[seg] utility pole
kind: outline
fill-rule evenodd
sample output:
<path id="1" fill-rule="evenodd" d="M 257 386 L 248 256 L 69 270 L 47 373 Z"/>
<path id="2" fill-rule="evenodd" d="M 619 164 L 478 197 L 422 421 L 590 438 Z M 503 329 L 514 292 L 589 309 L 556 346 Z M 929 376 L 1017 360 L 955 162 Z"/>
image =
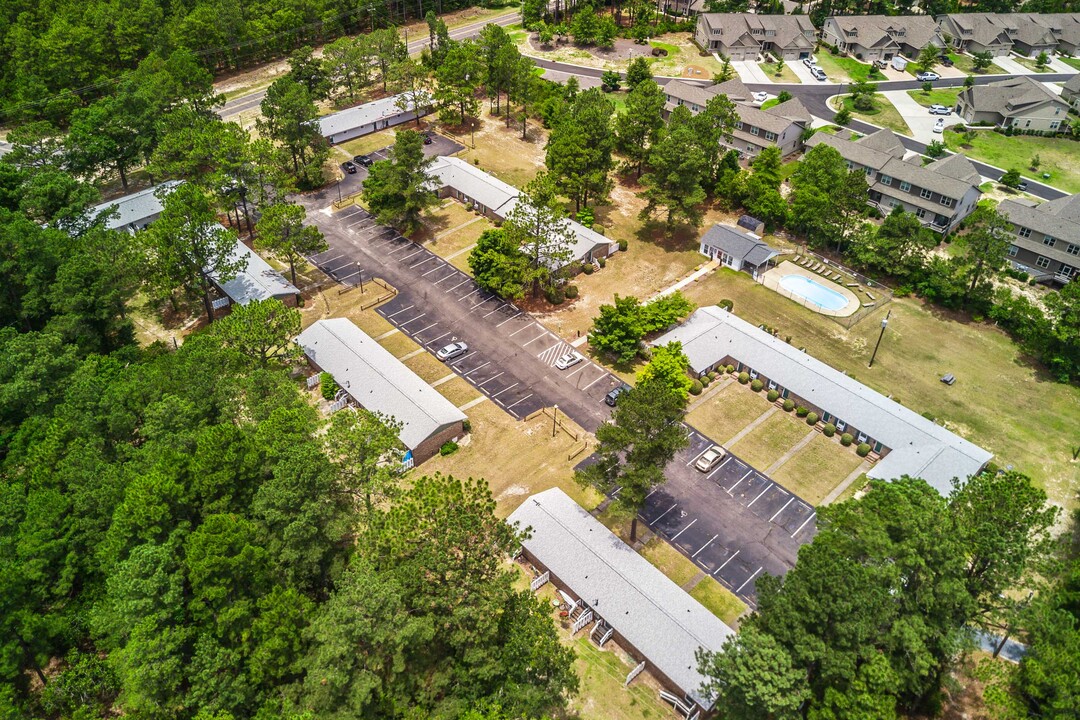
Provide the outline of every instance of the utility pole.
<path id="1" fill-rule="evenodd" d="M 869 363 L 868 368 L 872 368 L 878 349 L 880 346 L 889 318 L 891 314 L 891 310 L 889 310 L 886 316 L 881 323 L 881 330 Z"/>
<path id="2" fill-rule="evenodd" d="M 558 410 L 557 404 L 555 404 L 554 407 L 552 431 L 552 438 L 556 437 L 556 422 Z"/>

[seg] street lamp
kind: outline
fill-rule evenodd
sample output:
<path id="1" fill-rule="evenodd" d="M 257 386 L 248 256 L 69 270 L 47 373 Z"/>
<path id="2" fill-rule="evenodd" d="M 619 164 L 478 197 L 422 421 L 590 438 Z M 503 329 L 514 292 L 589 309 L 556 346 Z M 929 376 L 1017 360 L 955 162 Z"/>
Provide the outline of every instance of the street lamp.
<path id="1" fill-rule="evenodd" d="M 556 422 L 558 410 L 557 404 L 555 404 L 554 407 L 552 431 L 552 438 L 556 437 Z"/>
<path id="2" fill-rule="evenodd" d="M 869 363 L 868 368 L 872 368 L 879 347 L 889 320 L 891 313 L 891 309 L 881 321 L 881 330 Z"/>

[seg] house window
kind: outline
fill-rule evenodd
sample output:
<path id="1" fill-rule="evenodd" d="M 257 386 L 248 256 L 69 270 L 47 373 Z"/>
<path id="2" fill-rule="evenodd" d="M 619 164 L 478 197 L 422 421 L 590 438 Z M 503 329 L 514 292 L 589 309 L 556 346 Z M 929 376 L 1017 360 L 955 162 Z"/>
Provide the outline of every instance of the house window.
<path id="1" fill-rule="evenodd" d="M 1015 257 L 1018 253 L 1019 248 L 1015 245 L 1010 245 L 1008 252 L 1009 257 Z"/>
<path id="2" fill-rule="evenodd" d="M 868 437 L 865 433 L 861 432 L 860 431 L 857 435 L 857 442 L 861 444 L 862 443 L 867 442 L 865 441 L 869 438 Z"/>
<path id="3" fill-rule="evenodd" d="M 920 189 L 920 196 L 924 199 L 929 199 L 932 195 L 932 191 L 925 188 Z"/>
<path id="4" fill-rule="evenodd" d="M 758 136 L 760 132 L 760 129 L 756 126 L 751 126 L 750 130 L 749 131 L 751 135 Z"/>
<path id="5" fill-rule="evenodd" d="M 770 390 L 774 390 L 778 387 L 775 381 L 769 381 L 768 384 L 768 389 Z"/>
<path id="6" fill-rule="evenodd" d="M 871 167 L 866 167 L 865 170 L 865 174 L 868 176 L 872 176 L 874 171 L 875 170 Z"/>
<path id="7" fill-rule="evenodd" d="M 767 141 L 775 141 L 777 137 L 775 133 L 767 131 L 765 135 Z"/>
<path id="8" fill-rule="evenodd" d="M 1040 268 L 1044 268 L 1044 269 L 1048 267 L 1050 263 L 1050 259 L 1043 256 L 1039 256 L 1036 261 L 1036 265 Z"/>
<path id="9" fill-rule="evenodd" d="M 743 129 L 743 123 L 740 121 L 736 121 L 735 126 L 736 129 Z"/>
<path id="10" fill-rule="evenodd" d="M 884 174 L 880 178 L 880 182 L 885 185 L 891 185 L 892 181 L 892 177 Z"/>
<path id="11" fill-rule="evenodd" d="M 854 164 L 850 161 L 846 161 L 846 166 L 849 171 L 852 171 L 854 168 Z"/>
<path id="12" fill-rule="evenodd" d="M 889 207 L 891 208 L 895 208 L 900 204 L 897 200 L 893 199 L 889 199 Z"/>
<path id="13" fill-rule="evenodd" d="M 1054 130 L 1058 129 L 1060 125 L 1060 121 L 1054 120 L 1056 121 L 1051 121 L 1049 124 L 1049 128 L 1050 130 Z"/>
<path id="14" fill-rule="evenodd" d="M 952 207 L 954 202 L 952 198 L 942 197 L 939 202 L 942 205 L 946 207 Z"/>
<path id="15" fill-rule="evenodd" d="M 901 191 L 905 192 L 909 192 L 911 189 L 911 184 L 906 181 L 902 181 L 900 185 Z"/>
<path id="16" fill-rule="evenodd" d="M 1019 227 L 1017 233 L 1020 237 L 1025 238 L 1029 238 L 1031 234 L 1031 229 L 1026 227 Z"/>
<path id="17" fill-rule="evenodd" d="M 1076 269 L 1071 266 L 1066 265 L 1062 264 L 1059 269 L 1058 274 L 1067 277 L 1073 277 L 1076 273 Z"/>
<path id="18" fill-rule="evenodd" d="M 753 379 L 757 379 L 758 375 L 757 371 L 753 370 L 750 370 L 749 374 L 752 380 Z"/>
<path id="19" fill-rule="evenodd" d="M 835 423 L 836 429 L 841 432 L 845 431 L 847 427 L 846 422 L 838 419 Z"/>
<path id="20" fill-rule="evenodd" d="M 923 219 L 926 215 L 926 210 L 922 208 L 917 208 L 915 212 L 915 214 L 919 219 Z"/>
<path id="21" fill-rule="evenodd" d="M 1051 236 L 1047 235 L 1044 237 L 1043 244 L 1050 248 L 1054 247 L 1056 243 L 1056 239 Z"/>
<path id="22" fill-rule="evenodd" d="M 1066 249 L 1066 253 L 1076 256 L 1080 255 L 1080 245 L 1073 244 L 1069 244 Z"/>

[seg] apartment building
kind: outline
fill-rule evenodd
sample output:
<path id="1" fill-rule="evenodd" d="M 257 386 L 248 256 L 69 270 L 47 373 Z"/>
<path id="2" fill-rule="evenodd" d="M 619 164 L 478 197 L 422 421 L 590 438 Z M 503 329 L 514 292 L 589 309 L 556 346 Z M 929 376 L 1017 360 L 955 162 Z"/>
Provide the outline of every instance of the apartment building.
<path id="1" fill-rule="evenodd" d="M 1014 266 L 1029 273 L 1038 280 L 1063 284 L 1075 280 L 1080 274 L 1080 195 L 1072 195 L 1039 204 L 1024 199 L 1011 199 L 1003 201 L 998 207 L 998 211 L 1012 222 L 1014 235 L 1008 254 L 1010 260 Z"/>
<path id="2" fill-rule="evenodd" d="M 931 45 L 941 48 L 947 47 L 939 27 L 932 17 L 925 15 L 903 16 L 875 16 L 836 16 L 827 18 L 823 26 L 822 34 L 823 40 L 860 60 L 869 62 L 876 60 L 888 61 L 898 54 L 915 59 L 924 47 Z"/>
<path id="3" fill-rule="evenodd" d="M 695 38 L 700 47 L 708 51 L 726 56 L 735 61 L 756 61 L 759 56 L 767 54 L 789 61 L 799 60 L 810 56 L 815 46 L 816 30 L 807 15 L 759 15 L 748 13 L 704 13 L 698 16 Z"/>
<path id="4" fill-rule="evenodd" d="M 962 90 L 957 99 L 957 112 L 968 124 L 991 123 L 1003 128 L 1038 131 L 1058 131 L 1066 124 L 1070 102 L 1050 90 L 1042 83 L 1028 76 L 1018 76 L 1009 79 L 984 85 L 978 85 Z"/>

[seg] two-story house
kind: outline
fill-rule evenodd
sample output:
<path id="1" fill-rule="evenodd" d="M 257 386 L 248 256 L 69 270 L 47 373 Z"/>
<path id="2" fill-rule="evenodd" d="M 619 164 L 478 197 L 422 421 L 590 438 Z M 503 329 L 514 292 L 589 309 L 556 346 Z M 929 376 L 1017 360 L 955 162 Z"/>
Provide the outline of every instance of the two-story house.
<path id="1" fill-rule="evenodd" d="M 698 16 L 695 38 L 701 49 L 726 56 L 734 61 L 756 61 L 760 55 L 769 54 L 786 61 L 799 60 L 810 56 L 815 46 L 816 29 L 806 15 L 760 15 L 749 13 L 704 13 Z"/>
<path id="2" fill-rule="evenodd" d="M 969 160 L 961 155 L 954 155 L 923 165 L 921 155 L 905 160 L 907 152 L 896 135 L 891 130 L 883 129 L 857 140 L 851 140 L 849 134 L 835 135 L 817 132 L 805 144 L 810 148 L 825 144 L 836 149 L 845 160 L 849 169 L 864 171 L 869 187 L 868 203 L 888 215 L 896 206 L 917 216 L 924 225 L 937 232 L 947 233 L 975 210 L 981 194 L 979 187 L 981 177 Z"/>
<path id="3" fill-rule="evenodd" d="M 1005 128 L 1011 127 L 1019 130 L 1056 131 L 1065 126 L 1069 107 L 1068 101 L 1051 91 L 1042 83 L 1028 76 L 1017 76 L 1009 79 L 984 85 L 977 85 L 961 90 L 957 100 L 957 113 L 969 124 L 992 124 Z"/>
<path id="4" fill-rule="evenodd" d="M 710 99 L 718 95 L 725 95 L 734 103 L 737 116 L 737 121 L 729 139 L 723 139 L 722 143 L 744 155 L 755 156 L 767 147 L 777 146 L 783 156 L 796 152 L 802 148 L 802 136 L 813 120 L 810 113 L 798 99 L 793 98 L 764 110 L 752 103 L 751 93 L 740 80 L 734 79 L 723 83 L 705 87 L 678 80 L 671 80 L 663 87 L 666 100 L 664 111 L 665 118 L 678 106 L 685 106 L 695 115 L 702 111 Z"/>
<path id="5" fill-rule="evenodd" d="M 943 35 L 948 35 L 956 49 L 966 53 L 989 52 L 995 57 L 1008 55 L 1012 50 L 1017 27 L 1000 15 L 992 13 L 959 13 L 939 16 L 937 20 Z"/>
<path id="6" fill-rule="evenodd" d="M 826 19 L 822 32 L 823 40 L 860 60 L 869 61 L 880 60 L 889 62 L 896 53 L 911 58 L 916 58 L 924 47 L 932 45 L 942 49 L 946 46 L 939 27 L 932 17 L 924 15 L 910 16 L 834 16 Z"/>
<path id="7" fill-rule="evenodd" d="M 1027 200 L 1015 199 L 1006 200 L 999 204 L 998 211 L 1012 223 L 1014 235 L 1007 255 L 1014 266 L 1029 273 L 1038 280 L 1055 282 L 1063 284 L 1075 280 L 1080 274 L 1080 195 L 1073 195 L 1038 204 Z"/>

